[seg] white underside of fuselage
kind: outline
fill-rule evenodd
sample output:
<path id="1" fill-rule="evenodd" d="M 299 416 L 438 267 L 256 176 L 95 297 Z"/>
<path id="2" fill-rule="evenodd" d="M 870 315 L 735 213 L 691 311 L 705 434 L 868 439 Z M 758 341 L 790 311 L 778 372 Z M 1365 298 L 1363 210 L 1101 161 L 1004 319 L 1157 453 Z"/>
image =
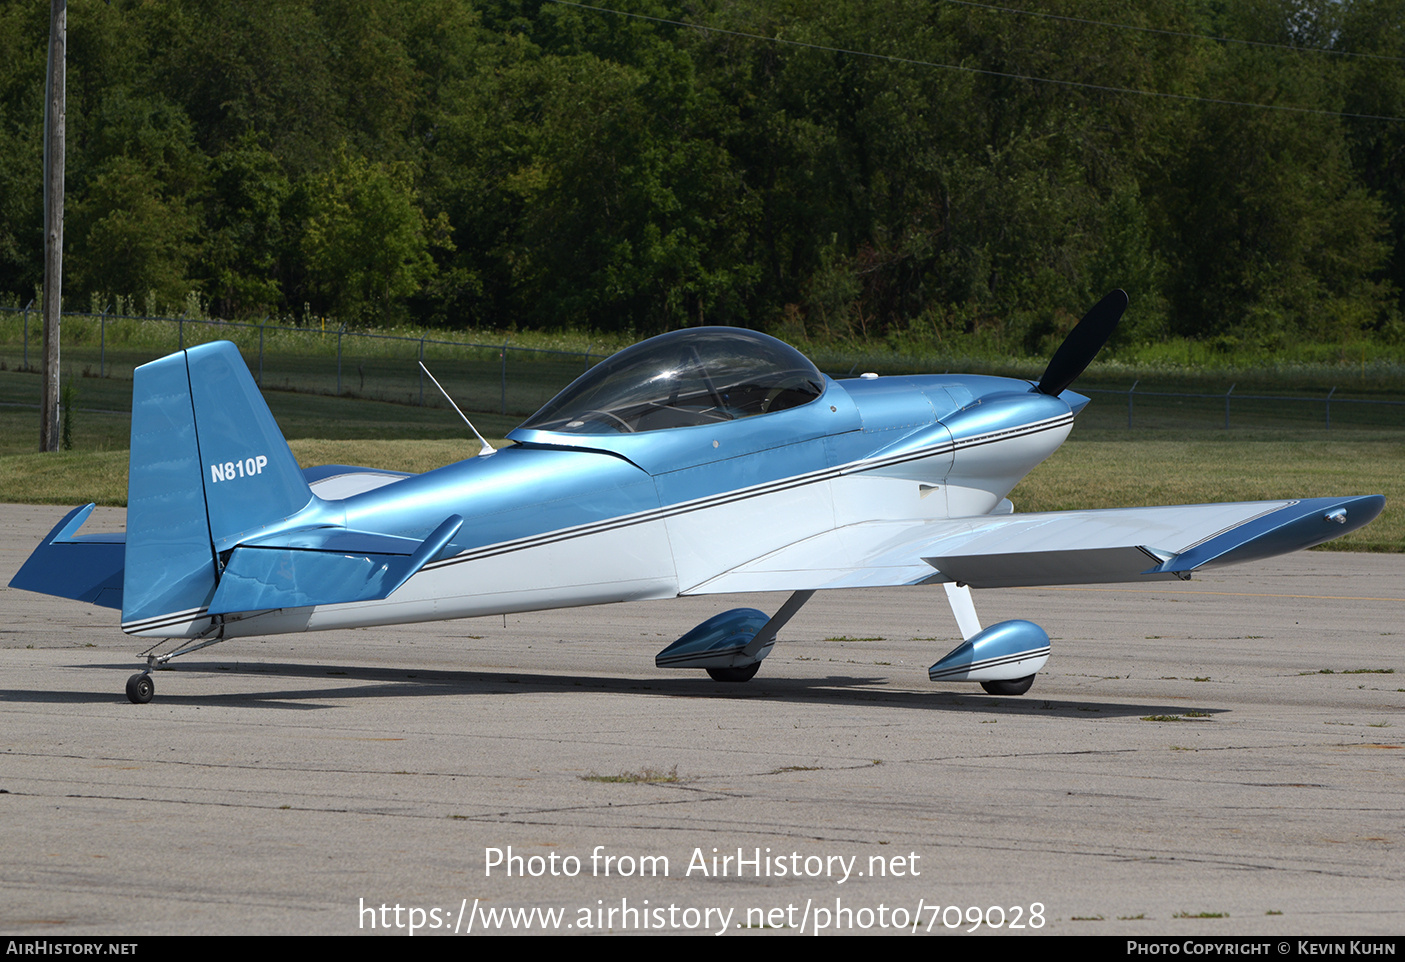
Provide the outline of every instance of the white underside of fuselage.
<path id="1" fill-rule="evenodd" d="M 992 435 L 949 442 L 896 456 L 878 457 L 643 512 L 474 549 L 427 565 L 386 600 L 282 609 L 223 616 L 222 627 L 198 609 L 122 625 L 128 634 L 157 638 L 198 637 L 217 629 L 227 638 L 330 629 L 390 625 L 630 601 L 665 599 L 708 591 L 708 583 L 737 568 L 829 531 L 841 534 L 847 526 L 871 521 L 914 522 L 991 514 L 1020 479 L 1061 445 L 1073 424 L 1071 415 Z M 839 554 L 833 559 L 837 570 L 854 561 Z M 749 589 L 744 580 L 739 590 L 771 590 L 760 581 Z"/>

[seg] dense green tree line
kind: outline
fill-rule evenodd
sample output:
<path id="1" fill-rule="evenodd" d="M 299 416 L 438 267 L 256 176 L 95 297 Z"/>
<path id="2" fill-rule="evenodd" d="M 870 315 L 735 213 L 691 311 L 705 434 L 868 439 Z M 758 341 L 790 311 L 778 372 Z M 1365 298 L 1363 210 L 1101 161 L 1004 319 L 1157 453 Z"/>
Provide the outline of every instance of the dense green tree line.
<path id="1" fill-rule="evenodd" d="M 65 299 L 75 305 L 122 296 L 138 310 L 169 310 L 197 300 L 222 317 L 330 315 L 349 322 L 653 331 L 697 323 L 733 323 L 802 336 L 943 339 L 975 335 L 1038 351 L 1104 290 L 1121 285 L 1134 294 L 1124 342 L 1180 336 L 1234 343 L 1401 341 L 1405 267 L 1405 121 L 1405 105 L 1405 0 L 1023 0 L 1018 11 L 944 0 L 620 0 L 632 17 L 539 0 L 71 0 Z M 0 0 L 0 297 L 27 302 L 42 277 L 41 162 L 47 3 Z"/>

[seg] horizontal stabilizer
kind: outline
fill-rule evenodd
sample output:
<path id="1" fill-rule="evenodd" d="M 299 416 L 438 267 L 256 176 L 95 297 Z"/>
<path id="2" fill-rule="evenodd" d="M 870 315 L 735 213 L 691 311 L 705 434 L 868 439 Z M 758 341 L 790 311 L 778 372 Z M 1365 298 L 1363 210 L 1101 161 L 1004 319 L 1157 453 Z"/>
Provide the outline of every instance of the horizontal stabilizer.
<path id="1" fill-rule="evenodd" d="M 234 548 L 209 606 L 209 614 L 217 614 L 381 600 L 389 596 L 444 549 L 463 524 L 461 516 L 451 515 L 423 541 L 336 528 L 318 528 L 295 530 Z"/>
<path id="2" fill-rule="evenodd" d="M 341 465 L 323 465 L 304 469 L 303 476 L 315 496 L 326 501 L 341 500 L 379 488 L 415 475 L 409 473 L 370 468 Z"/>
<path id="3" fill-rule="evenodd" d="M 94 509 L 92 503 L 72 510 L 57 524 L 10 581 L 9 587 L 78 600 L 105 607 L 121 609 L 122 596 L 125 537 L 121 534 L 76 535 Z"/>

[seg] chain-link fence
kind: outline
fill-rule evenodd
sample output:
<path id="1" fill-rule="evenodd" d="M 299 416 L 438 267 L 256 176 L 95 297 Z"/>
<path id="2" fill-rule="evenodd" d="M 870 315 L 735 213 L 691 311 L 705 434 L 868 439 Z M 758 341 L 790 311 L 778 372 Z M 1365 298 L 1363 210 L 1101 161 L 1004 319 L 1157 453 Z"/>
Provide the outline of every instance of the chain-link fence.
<path id="1" fill-rule="evenodd" d="M 261 389 L 294 391 L 371 399 L 411 405 L 447 407 L 447 403 L 418 366 L 422 361 L 463 410 L 525 417 L 534 412 L 570 382 L 608 355 L 491 344 L 471 343 L 379 333 L 186 318 L 160 318 L 74 312 L 63 314 L 61 368 L 66 376 L 131 379 L 135 367 L 184 348 L 218 339 L 236 343 Z M 42 362 L 42 320 L 38 310 L 0 309 L 0 369 L 33 370 Z"/>
<path id="2" fill-rule="evenodd" d="M 194 344 L 223 339 L 237 344 L 261 388 L 371 399 L 410 405 L 448 407 L 418 364 L 423 362 L 463 410 L 526 418 L 587 369 L 609 355 L 355 331 L 187 318 L 161 318 L 75 312 L 63 316 L 62 366 L 65 376 L 130 379 L 136 366 Z M 1098 426 L 1145 429 L 1259 427 L 1405 429 L 1405 401 L 1351 396 L 1338 388 L 1273 395 L 1237 391 L 1233 383 L 1222 393 L 1173 392 L 1141 389 L 1137 380 L 1126 389 L 1077 388 L 1097 400 L 1079 420 Z M 42 319 L 37 309 L 1 308 L 0 313 L 0 369 L 37 369 L 42 357 Z"/>
<path id="3" fill-rule="evenodd" d="M 1405 401 L 1345 396 L 1336 386 L 1320 392 L 1303 392 L 1291 395 L 1267 395 L 1236 391 L 1234 383 L 1223 393 L 1197 393 L 1138 390 L 1138 380 L 1126 390 L 1074 388 L 1097 401 L 1088 410 L 1102 427 L 1122 426 L 1144 430 L 1249 427 L 1264 429 L 1323 428 L 1352 428 L 1405 429 Z"/>

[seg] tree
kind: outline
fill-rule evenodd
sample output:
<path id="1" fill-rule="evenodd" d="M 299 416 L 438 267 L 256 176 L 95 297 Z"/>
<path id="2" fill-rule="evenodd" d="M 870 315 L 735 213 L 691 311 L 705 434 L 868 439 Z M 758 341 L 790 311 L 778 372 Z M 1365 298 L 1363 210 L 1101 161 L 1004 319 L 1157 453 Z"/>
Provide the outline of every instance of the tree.
<path id="1" fill-rule="evenodd" d="M 397 302 L 416 291 L 435 271 L 429 251 L 431 226 L 417 205 L 405 166 L 398 164 L 379 164 L 362 159 L 341 148 L 330 171 L 310 178 L 305 187 L 309 216 L 301 244 L 316 306 L 349 321 L 393 320 L 400 309 Z M 436 231 L 447 225 L 434 224 Z"/>

